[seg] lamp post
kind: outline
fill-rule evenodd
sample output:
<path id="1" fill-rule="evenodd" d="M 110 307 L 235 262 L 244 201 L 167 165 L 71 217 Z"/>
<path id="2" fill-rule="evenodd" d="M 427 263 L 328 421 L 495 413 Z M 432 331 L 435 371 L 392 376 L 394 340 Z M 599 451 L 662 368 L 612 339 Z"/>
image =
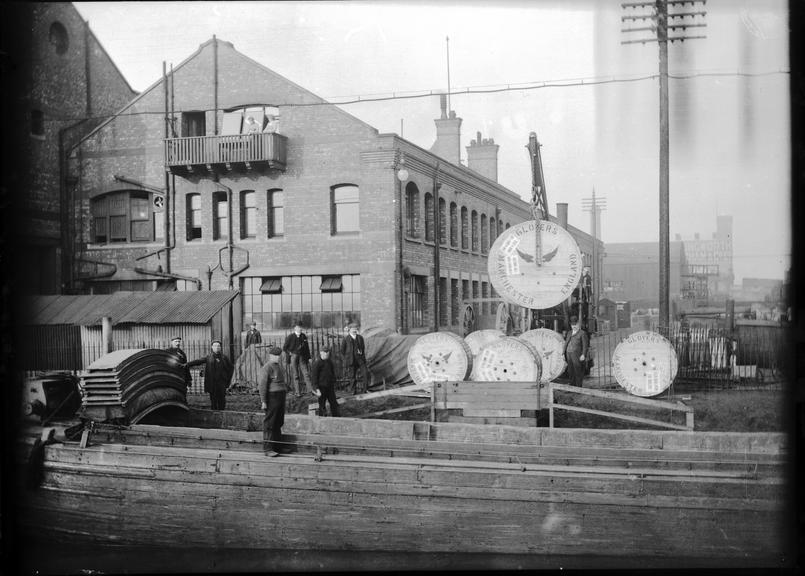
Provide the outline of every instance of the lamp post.
<path id="1" fill-rule="evenodd" d="M 409 179 L 409 171 L 404 167 L 405 161 L 404 154 L 398 150 L 395 154 L 395 163 L 394 167 L 397 192 L 398 212 L 398 220 L 397 263 L 397 284 L 399 292 L 399 328 L 402 333 L 408 333 L 407 326 L 405 283 L 403 260 L 403 246 L 405 235 L 404 228 L 406 225 L 403 208 L 403 183 Z"/>

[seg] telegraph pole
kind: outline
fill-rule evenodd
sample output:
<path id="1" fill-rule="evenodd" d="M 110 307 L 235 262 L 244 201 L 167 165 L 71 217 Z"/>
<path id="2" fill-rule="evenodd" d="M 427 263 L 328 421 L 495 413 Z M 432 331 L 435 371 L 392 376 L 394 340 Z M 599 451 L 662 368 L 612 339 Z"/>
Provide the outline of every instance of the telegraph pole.
<path id="1" fill-rule="evenodd" d="M 659 50 L 659 139 L 660 156 L 659 167 L 659 325 L 661 332 L 667 331 L 670 321 L 669 287 L 670 267 L 669 223 L 669 126 L 668 103 L 668 42 L 681 41 L 707 37 L 702 35 L 684 35 L 674 34 L 678 29 L 684 33 L 688 28 L 706 28 L 706 23 L 696 20 L 705 16 L 705 11 L 684 11 L 686 5 L 706 4 L 706 0 L 655 0 L 622 3 L 622 7 L 630 13 L 621 17 L 623 23 L 631 23 L 647 21 L 650 25 L 625 28 L 621 28 L 623 33 L 642 32 L 650 32 L 652 36 L 631 40 L 624 40 L 621 44 L 642 43 L 657 41 Z M 683 11 L 673 11 L 669 13 L 669 6 L 673 9 L 681 6 Z"/>

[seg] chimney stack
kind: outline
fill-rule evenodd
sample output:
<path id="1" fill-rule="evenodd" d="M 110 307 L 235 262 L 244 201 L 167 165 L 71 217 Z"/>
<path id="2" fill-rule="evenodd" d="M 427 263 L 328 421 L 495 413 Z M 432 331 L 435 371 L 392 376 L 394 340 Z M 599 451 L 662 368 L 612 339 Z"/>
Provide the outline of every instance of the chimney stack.
<path id="1" fill-rule="evenodd" d="M 568 225 L 568 203 L 557 203 L 556 206 L 557 212 L 557 216 L 559 223 L 562 228 L 567 229 Z"/>
<path id="2" fill-rule="evenodd" d="M 495 144 L 493 138 L 482 139 L 480 130 L 478 131 L 476 140 L 470 141 L 470 146 L 466 147 L 467 153 L 467 166 L 483 176 L 493 181 L 497 182 L 498 170 L 498 155 L 499 145 Z"/>
<path id="3" fill-rule="evenodd" d="M 462 119 L 457 117 L 455 111 L 447 111 L 447 99 L 446 94 L 440 94 L 440 100 L 441 114 L 440 118 L 435 120 L 437 133 L 436 140 L 430 149 L 431 152 L 456 165 L 460 165 L 460 130 Z"/>

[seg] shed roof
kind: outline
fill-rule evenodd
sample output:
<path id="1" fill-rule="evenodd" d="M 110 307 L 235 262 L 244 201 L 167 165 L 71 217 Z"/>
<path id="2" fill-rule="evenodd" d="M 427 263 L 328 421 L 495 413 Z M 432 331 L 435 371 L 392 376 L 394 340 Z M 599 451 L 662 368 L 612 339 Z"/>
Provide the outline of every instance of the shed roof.
<path id="1" fill-rule="evenodd" d="M 102 317 L 110 317 L 113 324 L 164 324 L 168 323 L 181 324 L 206 324 L 219 311 L 240 293 L 236 291 L 145 292 L 121 291 L 106 295 L 77 295 L 37 296 L 31 297 L 29 309 L 31 313 L 28 325 L 52 325 L 63 324 L 90 326 L 102 324 Z"/>

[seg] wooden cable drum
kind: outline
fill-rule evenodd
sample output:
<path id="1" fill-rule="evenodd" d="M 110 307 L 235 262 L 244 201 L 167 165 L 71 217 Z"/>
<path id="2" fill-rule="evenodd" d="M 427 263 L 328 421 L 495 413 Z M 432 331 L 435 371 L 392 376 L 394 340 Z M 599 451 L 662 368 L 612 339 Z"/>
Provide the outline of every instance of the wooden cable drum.
<path id="1" fill-rule="evenodd" d="M 437 381 L 463 381 L 467 379 L 472 369 L 472 352 L 463 338 L 450 332 L 432 332 L 419 337 L 408 352 L 407 363 L 409 373 L 415 384 L 420 385 L 428 384 Z"/>
<path id="2" fill-rule="evenodd" d="M 646 397 L 655 396 L 668 388 L 676 376 L 678 367 L 676 352 L 670 342 L 660 334 L 649 331 L 641 331 L 632 334 L 619 343 L 615 349 L 612 360 L 614 375 L 619 384 L 630 393 L 639 396 Z"/>
<path id="3" fill-rule="evenodd" d="M 509 381 L 540 382 L 542 369 L 539 351 L 527 341 L 514 337 L 503 337 L 484 346 L 474 361 L 472 380 L 480 382 Z"/>
<path id="4" fill-rule="evenodd" d="M 532 220 L 512 226 L 504 231 L 495 241 L 489 253 L 488 262 L 488 271 L 491 283 L 499 295 L 508 302 L 532 309 L 547 309 L 559 304 L 567 299 L 581 278 L 582 263 L 580 250 L 572 236 L 558 224 L 545 220 L 536 221 Z M 541 258 L 535 258 L 537 229 L 540 235 Z"/>
<path id="5" fill-rule="evenodd" d="M 541 379 L 541 383 L 547 383 L 552 381 L 562 374 L 566 367 L 566 362 L 564 356 L 564 340 L 560 334 L 550 329 L 541 328 L 529 330 L 520 335 L 519 338 L 529 343 L 535 347 L 540 354 L 542 370 Z"/>
<path id="6" fill-rule="evenodd" d="M 472 356 L 474 357 L 478 355 L 483 347 L 490 343 L 506 336 L 505 333 L 497 329 L 484 329 L 482 330 L 477 330 L 468 334 L 464 339 L 471 351 Z"/>

